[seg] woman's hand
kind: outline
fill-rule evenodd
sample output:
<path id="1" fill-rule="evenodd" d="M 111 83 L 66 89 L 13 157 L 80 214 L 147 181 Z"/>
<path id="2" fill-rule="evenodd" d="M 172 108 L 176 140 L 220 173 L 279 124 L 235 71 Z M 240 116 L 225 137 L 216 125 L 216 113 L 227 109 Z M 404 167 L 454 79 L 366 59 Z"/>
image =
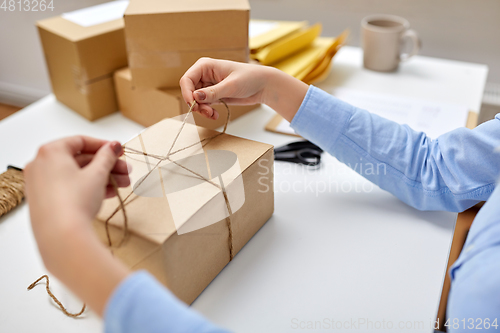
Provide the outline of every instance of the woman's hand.
<path id="1" fill-rule="evenodd" d="M 115 196 L 115 191 L 109 182 L 111 175 L 119 186 L 124 187 L 130 184 L 126 162 L 118 159 L 123 152 L 121 145 L 117 142 L 107 142 L 102 140 L 80 136 L 75 136 L 52 142 L 41 147 L 35 159 L 25 167 L 24 173 L 26 180 L 26 190 L 34 225 L 35 237 L 40 228 L 50 229 L 46 223 L 42 226 L 36 223 L 39 219 L 47 219 L 52 232 L 63 230 L 75 223 L 74 218 L 90 221 L 94 218 L 98 211 L 104 198 Z M 55 213 L 62 217 L 61 222 L 54 218 Z M 84 227 L 91 228 L 86 223 Z"/>
<path id="2" fill-rule="evenodd" d="M 245 105 L 261 103 L 268 105 L 290 121 L 298 109 L 308 89 L 308 85 L 272 67 L 205 58 L 201 58 L 181 77 L 180 84 L 184 100 L 190 105 L 195 100 L 199 103 L 193 108 L 208 118 L 217 119 L 219 115 L 210 105 L 222 99 L 227 103 Z"/>
<path id="3" fill-rule="evenodd" d="M 91 223 L 99 209 L 104 198 L 115 196 L 115 191 L 109 182 L 112 176 L 119 187 L 127 187 L 130 183 L 126 162 L 118 159 L 123 152 L 121 145 L 117 142 L 109 142 L 84 136 L 75 136 L 52 142 L 41 147 L 35 159 L 25 167 L 26 193 L 29 206 L 33 231 L 44 262 L 47 268 L 100 314 L 109 296 L 119 282 L 128 274 L 128 270 L 110 255 L 109 251 L 98 240 Z"/>
<path id="4" fill-rule="evenodd" d="M 180 81 L 183 97 L 190 106 L 194 99 L 200 104 L 193 109 L 210 118 L 217 119 L 218 115 L 216 111 L 210 107 L 210 103 L 216 103 L 221 99 L 230 104 L 246 104 L 248 105 L 262 103 L 264 90 L 272 71 L 270 67 L 256 66 L 242 63 L 206 58 L 201 58 L 184 74 Z"/>

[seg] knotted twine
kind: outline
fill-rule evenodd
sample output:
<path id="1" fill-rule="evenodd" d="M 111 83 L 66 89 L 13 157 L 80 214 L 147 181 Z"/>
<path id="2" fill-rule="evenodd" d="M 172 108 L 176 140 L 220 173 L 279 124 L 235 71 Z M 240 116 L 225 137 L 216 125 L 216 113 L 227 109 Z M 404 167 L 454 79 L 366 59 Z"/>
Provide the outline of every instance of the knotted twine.
<path id="1" fill-rule="evenodd" d="M 171 162 L 196 176 L 196 177 L 211 184 L 222 191 L 228 212 L 228 216 L 226 222 L 228 229 L 228 238 L 229 258 L 230 262 L 234 256 L 234 252 L 232 228 L 231 220 L 232 212 L 227 194 L 224 186 L 218 184 L 169 158 L 173 155 L 201 143 L 203 147 L 217 137 L 225 133 L 230 119 L 230 110 L 226 103 L 221 100 L 227 110 L 227 117 L 224 126 L 223 131 L 182 148 L 172 152 L 173 148 L 185 126 L 187 120 L 197 102 L 193 101 L 170 148 L 165 156 L 151 154 L 128 147 L 123 144 L 124 155 L 132 158 L 131 155 L 141 155 L 153 158 L 158 161 L 153 168 L 149 170 L 147 174 L 136 184 L 136 190 L 153 171 L 157 169 L 162 162 L 167 161 Z M 119 247 L 124 243 L 128 236 L 128 220 L 125 207 L 139 197 L 137 196 L 131 199 L 132 191 L 123 199 L 118 190 L 118 186 L 114 178 L 110 176 L 109 180 L 114 189 L 118 199 L 119 205 L 111 215 L 106 219 L 105 224 L 106 235 L 109 247 L 112 253 L 113 246 L 109 230 L 109 222 L 121 209 L 124 221 L 123 228 L 123 235 L 117 247 Z M 58 299 L 52 293 L 49 288 L 49 279 L 47 275 L 43 275 L 28 287 L 28 290 L 33 289 L 39 281 L 46 278 L 46 290 L 49 295 L 59 307 L 64 314 L 70 317 L 78 317 L 85 311 L 86 305 L 85 303 L 79 313 L 69 313 Z"/>
<path id="2" fill-rule="evenodd" d="M 138 155 L 150 157 L 158 161 L 135 186 L 136 189 L 140 187 L 149 175 L 151 175 L 159 166 L 163 161 L 168 161 L 185 170 L 191 173 L 198 178 L 213 185 L 222 192 L 228 212 L 228 216 L 225 221 L 228 227 L 228 243 L 230 262 L 234 257 L 234 252 L 232 228 L 231 220 L 232 212 L 225 187 L 218 184 L 203 176 L 195 171 L 184 166 L 171 159 L 171 156 L 201 143 L 203 148 L 211 141 L 221 135 L 225 134 L 230 118 L 230 109 L 224 101 L 220 100 L 227 109 L 227 117 L 224 126 L 223 131 L 177 150 L 172 151 L 181 133 L 185 126 L 187 120 L 197 102 L 193 101 L 183 121 L 179 130 L 176 135 L 170 148 L 165 156 L 148 153 L 123 145 L 124 155 L 132 159 L 132 155 Z M 109 230 L 109 222 L 121 209 L 124 220 L 124 225 L 122 238 L 117 247 L 122 245 L 128 235 L 128 224 L 127 215 L 125 211 L 125 207 L 139 197 L 130 198 L 134 192 L 132 191 L 123 199 L 119 196 L 116 184 L 113 184 L 119 200 L 119 205 L 111 215 L 106 219 L 105 223 L 106 235 L 109 247 L 113 248 Z"/>

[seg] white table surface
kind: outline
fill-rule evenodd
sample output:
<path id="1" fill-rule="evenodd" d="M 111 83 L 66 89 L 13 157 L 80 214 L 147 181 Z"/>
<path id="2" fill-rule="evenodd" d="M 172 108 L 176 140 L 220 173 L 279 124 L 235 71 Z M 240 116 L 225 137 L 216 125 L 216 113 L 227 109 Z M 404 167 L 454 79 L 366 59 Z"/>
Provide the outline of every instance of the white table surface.
<path id="1" fill-rule="evenodd" d="M 399 323 L 412 326 L 404 331 L 417 332 L 430 332 L 430 322 L 436 315 L 456 214 L 443 212 L 421 212 L 409 207 L 365 180 L 330 156 L 325 154 L 323 168 L 311 171 L 283 163 L 275 164 L 275 214 L 195 301 L 192 307 L 216 323 L 238 332 L 277 332 L 300 331 L 312 321 L 312 325 L 332 320 L 344 322 L 343 330 L 348 331 L 352 320 L 360 331 L 373 331 L 380 324 L 391 322 L 397 332 Z M 0 331 L 5 332 L 97 332 L 103 329 L 101 320 L 89 310 L 82 319 L 72 319 L 65 316 L 51 303 L 43 285 L 29 292 L 25 288 L 46 271 L 40 258 L 30 227 L 26 203 L 0 219 Z M 478 110 L 487 73 L 486 66 L 421 57 L 416 57 L 402 66 L 400 72 L 385 74 L 362 70 L 360 49 L 344 47 L 336 57 L 332 75 L 320 87 L 340 86 L 468 105 L 473 110 Z M 48 96 L 0 122 L 0 169 L 10 164 L 23 167 L 34 155 L 41 144 L 68 135 L 83 134 L 125 142 L 143 128 L 117 113 L 92 123 L 87 121 L 55 100 L 53 96 Z M 232 122 L 227 133 L 277 145 L 289 142 L 295 138 L 264 131 L 264 126 L 274 114 L 265 106 Z M 53 291 L 70 310 L 78 311 L 82 304 L 52 277 Z M 366 325 L 360 326 L 360 318 L 372 322 L 373 329 Z"/>

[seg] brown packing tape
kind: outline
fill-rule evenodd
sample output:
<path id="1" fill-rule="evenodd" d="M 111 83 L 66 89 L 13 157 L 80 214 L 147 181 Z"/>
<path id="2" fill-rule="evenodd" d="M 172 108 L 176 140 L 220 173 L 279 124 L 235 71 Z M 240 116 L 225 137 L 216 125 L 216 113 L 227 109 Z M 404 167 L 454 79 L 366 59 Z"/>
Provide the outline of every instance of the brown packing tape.
<path id="1" fill-rule="evenodd" d="M 110 114 L 116 112 L 118 108 L 113 77 L 109 77 L 87 84 L 79 85 L 74 82 L 72 84 L 60 89 L 54 90 L 54 94 L 58 100 L 87 119 L 93 121 Z"/>
<path id="2" fill-rule="evenodd" d="M 216 55 L 234 55 L 238 57 L 244 56 L 242 57 L 247 60 L 247 48 L 223 48 L 225 49 L 209 50 L 211 49 L 205 50 L 201 49 L 197 50 L 180 51 L 176 50 L 170 51 L 151 51 L 129 52 L 128 56 L 129 58 L 129 66 L 131 69 L 152 68 L 167 68 L 165 69 L 180 67 L 186 63 L 185 58 L 197 60 L 202 57 L 207 57 L 216 58 Z"/>
<path id="3" fill-rule="evenodd" d="M 135 88 L 142 89 L 167 88 L 177 88 L 181 77 L 197 60 L 203 57 L 208 57 L 218 59 L 222 59 L 240 62 L 248 62 L 248 47 L 244 48 L 238 49 L 203 50 L 189 51 L 184 52 L 172 51 L 161 52 L 157 51 L 153 52 L 129 52 L 129 66 L 132 73 L 132 84 Z"/>
<path id="4" fill-rule="evenodd" d="M 87 115 L 83 114 L 87 119 L 93 121 L 118 111 L 118 107 L 113 77 L 110 77 L 105 79 L 95 82 L 86 86 L 87 95 L 86 95 L 88 108 Z"/>
<path id="5" fill-rule="evenodd" d="M 73 68 L 74 84 L 81 94 L 86 95 L 90 94 L 96 88 L 93 88 L 93 84 L 102 81 L 109 79 L 113 79 L 113 74 L 107 74 L 90 80 L 87 76 L 85 70 L 81 68 Z"/>

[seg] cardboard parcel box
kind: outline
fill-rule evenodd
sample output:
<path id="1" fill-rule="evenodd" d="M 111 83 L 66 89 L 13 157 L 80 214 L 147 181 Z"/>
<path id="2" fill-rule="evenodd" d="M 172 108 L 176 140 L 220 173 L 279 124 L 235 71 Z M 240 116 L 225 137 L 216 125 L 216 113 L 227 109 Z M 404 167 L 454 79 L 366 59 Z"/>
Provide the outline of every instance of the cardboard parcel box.
<path id="1" fill-rule="evenodd" d="M 146 127 L 150 126 L 165 118 L 173 117 L 187 113 L 189 109 L 182 97 L 180 88 L 146 89 L 134 89 L 131 82 L 132 78 L 129 68 L 125 68 L 115 72 L 114 76 L 119 108 L 124 116 Z M 197 125 L 207 128 L 214 129 L 224 125 L 226 120 L 227 110 L 222 104 L 212 105 L 219 113 L 220 117 L 216 120 L 206 118 L 197 113 L 194 113 L 194 119 Z M 235 105 L 230 105 L 231 117 L 231 121 L 257 108 L 260 104 L 243 106 Z"/>
<path id="2" fill-rule="evenodd" d="M 202 57 L 209 57 L 243 62 L 247 62 L 249 53 L 248 38 L 249 14 L 250 7 L 247 0 L 186 0 L 182 1 L 146 0 L 131 0 L 124 16 L 125 22 L 125 35 L 134 87 L 143 88 L 168 88 L 177 87 L 180 79 L 186 70 Z"/>
<path id="3" fill-rule="evenodd" d="M 36 22 L 38 29 L 47 65 L 53 92 L 57 99 L 89 120 L 94 120 L 118 110 L 115 94 L 113 79 L 113 72 L 118 69 L 127 66 L 127 59 L 123 27 L 123 18 L 115 18 L 121 17 L 126 5 L 125 1 L 115 1 Z"/>
<path id="4" fill-rule="evenodd" d="M 126 212 L 129 234 L 121 246 L 116 247 L 122 238 L 124 218 L 121 211 L 117 210 L 120 202 L 115 198 L 106 200 L 95 222 L 95 227 L 102 240 L 106 242 L 105 222 L 111 215 L 109 232 L 113 245 L 113 253 L 134 270 L 147 269 L 183 301 L 190 304 L 272 215 L 274 208 L 273 179 L 273 146 L 223 134 L 207 129 L 195 126 L 191 113 L 188 120 L 177 140 L 174 139 L 182 125 L 179 117 L 166 119 L 152 126 L 125 144 L 125 159 L 131 166 L 131 186 L 120 190 L 121 197 L 126 199 Z M 160 159 L 169 152 L 173 152 L 168 159 Z"/>

